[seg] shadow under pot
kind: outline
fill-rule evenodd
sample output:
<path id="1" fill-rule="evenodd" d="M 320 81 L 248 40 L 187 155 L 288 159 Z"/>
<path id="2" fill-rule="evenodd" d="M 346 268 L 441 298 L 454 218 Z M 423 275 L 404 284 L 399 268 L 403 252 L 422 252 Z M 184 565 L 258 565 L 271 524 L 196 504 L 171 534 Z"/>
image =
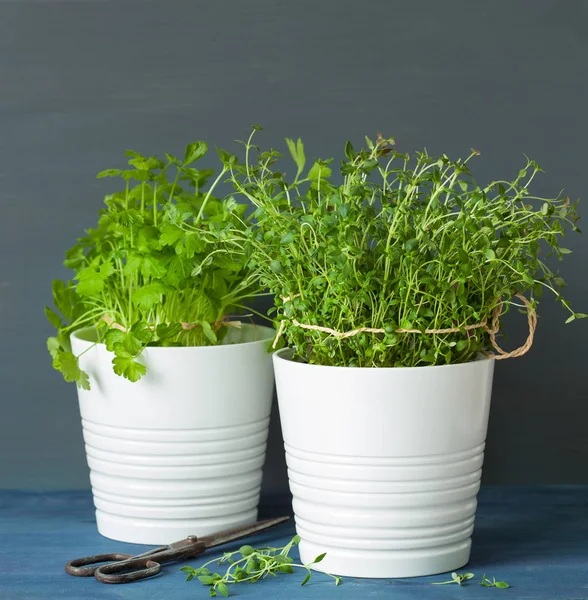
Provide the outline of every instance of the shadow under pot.
<path id="1" fill-rule="evenodd" d="M 82 329 L 70 336 L 74 353 L 80 356 L 80 367 L 89 374 L 91 391 L 77 389 L 98 528 L 105 537 L 130 543 L 168 544 L 189 535 L 201 535 L 256 522 L 273 390 L 273 369 L 268 347 L 274 334 L 272 329 L 245 324 L 241 329 L 231 328 L 221 345 L 202 347 L 147 347 L 139 358 L 148 371 L 138 382 L 133 383 L 115 374 L 112 368 L 112 355 L 102 343 L 95 344 L 94 329 Z"/>
<path id="2" fill-rule="evenodd" d="M 455 570 L 464 566 L 469 559 L 490 405 L 494 360 L 485 358 L 464 364 L 407 368 L 352 368 L 311 365 L 293 361 L 291 351 L 284 349 L 273 354 L 281 425 L 284 438 L 290 487 L 300 544 L 301 561 L 305 564 L 326 551 L 320 569 L 337 575 L 363 577 L 405 577 L 430 575 Z"/>

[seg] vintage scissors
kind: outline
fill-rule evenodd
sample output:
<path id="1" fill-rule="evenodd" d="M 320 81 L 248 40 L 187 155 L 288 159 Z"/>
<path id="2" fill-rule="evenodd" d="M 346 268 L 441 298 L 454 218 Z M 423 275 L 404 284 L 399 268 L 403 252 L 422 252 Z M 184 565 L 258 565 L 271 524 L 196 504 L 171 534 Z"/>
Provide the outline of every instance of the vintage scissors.
<path id="1" fill-rule="evenodd" d="M 253 524 L 223 531 L 203 537 L 191 536 L 169 545 L 156 548 L 136 556 L 118 553 L 102 554 L 72 560 L 65 564 L 65 570 L 68 574 L 80 577 L 94 576 L 99 582 L 115 584 L 127 583 L 154 576 L 160 572 L 163 563 L 188 559 L 203 553 L 210 548 L 258 533 L 288 520 L 288 516 L 259 521 Z M 115 561 L 105 565 L 99 566 L 95 563 Z"/>

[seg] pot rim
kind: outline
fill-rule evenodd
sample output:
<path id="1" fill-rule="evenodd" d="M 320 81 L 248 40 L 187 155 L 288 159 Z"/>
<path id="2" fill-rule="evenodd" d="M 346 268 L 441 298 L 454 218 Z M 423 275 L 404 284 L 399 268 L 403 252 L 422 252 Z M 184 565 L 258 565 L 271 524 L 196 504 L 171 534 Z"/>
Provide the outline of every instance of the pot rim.
<path id="1" fill-rule="evenodd" d="M 264 344 L 269 343 L 275 338 L 275 330 L 269 327 L 252 323 L 243 323 L 241 327 L 249 329 L 258 329 L 262 339 L 248 341 L 214 345 L 208 346 L 169 346 L 165 347 L 155 346 L 147 346 L 142 352 L 154 353 L 158 352 L 183 351 L 189 350 L 194 351 L 211 351 L 231 348 L 255 344 Z M 83 337 L 85 333 L 97 331 L 95 327 L 91 326 L 75 330 L 70 334 L 70 338 L 75 338 L 77 341 L 88 344 L 94 344 L 99 347 L 105 347 L 105 342 L 97 342 L 87 337 Z"/>
<path id="2" fill-rule="evenodd" d="M 417 371 L 424 369 L 428 370 L 435 369 L 463 368 L 469 365 L 479 364 L 488 360 L 493 360 L 493 357 L 488 357 L 480 353 L 476 359 L 471 361 L 444 365 L 429 365 L 410 367 L 351 367 L 343 366 L 321 365 L 297 362 L 284 355 L 288 353 L 292 353 L 293 349 L 286 347 L 274 352 L 272 356 L 274 362 L 281 361 L 297 366 L 294 368 L 309 368 L 329 370 L 339 370 L 343 369 L 357 371 L 364 373 L 367 372 L 389 372 L 403 370 Z"/>

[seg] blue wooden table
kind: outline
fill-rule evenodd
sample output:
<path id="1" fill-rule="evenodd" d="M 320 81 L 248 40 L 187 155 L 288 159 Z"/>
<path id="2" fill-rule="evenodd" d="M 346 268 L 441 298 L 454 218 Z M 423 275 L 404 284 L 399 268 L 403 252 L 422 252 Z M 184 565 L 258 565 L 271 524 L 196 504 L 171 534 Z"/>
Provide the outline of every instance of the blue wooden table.
<path id="1" fill-rule="evenodd" d="M 431 582 L 445 580 L 444 576 L 396 580 L 369 580 L 346 578 L 339 588 L 329 579 L 317 573 L 305 587 L 299 587 L 304 574 L 283 575 L 256 583 L 230 587 L 231 595 L 237 598 L 300 599 L 308 600 L 330 598 L 337 600 L 360 599 L 459 599 L 464 600 L 502 598 L 558 600 L 588 600 L 588 487 L 505 487 L 485 488 L 481 491 L 471 561 L 466 570 L 475 573 L 478 579 L 484 573 L 510 583 L 512 587 L 505 590 L 481 587 L 477 583 L 464 586 L 433 586 Z M 69 559 L 90 554 L 108 552 L 140 553 L 147 547 L 116 542 L 101 537 L 96 530 L 90 492 L 39 493 L 23 492 L 0 492 L 0 598 L 7 600 L 109 599 L 164 600 L 208 598 L 208 590 L 196 581 L 187 583 L 177 564 L 167 564 L 157 578 L 125 585 L 104 585 L 91 578 L 74 578 L 63 572 L 63 565 Z M 293 536 L 294 528 L 292 522 L 248 540 L 251 545 L 283 545 Z M 260 516 L 274 516 L 289 510 L 283 499 L 272 502 L 268 498 Z M 210 555 L 184 563 L 196 566 L 215 555 Z M 236 543 L 222 548 L 229 551 L 241 545 Z"/>

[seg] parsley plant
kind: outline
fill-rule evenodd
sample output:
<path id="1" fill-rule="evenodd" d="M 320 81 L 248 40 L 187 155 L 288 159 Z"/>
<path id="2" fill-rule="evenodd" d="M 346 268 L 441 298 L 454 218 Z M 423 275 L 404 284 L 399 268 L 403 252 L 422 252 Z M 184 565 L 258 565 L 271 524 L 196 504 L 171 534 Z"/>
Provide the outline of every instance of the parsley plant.
<path id="1" fill-rule="evenodd" d="M 183 161 L 166 153 L 166 161 L 129 151 L 129 169 L 109 169 L 98 174 L 98 178 L 113 177 L 122 179 L 123 189 L 107 195 L 95 229 L 89 229 L 66 254 L 65 266 L 73 270 L 72 280 L 53 282 L 54 309 L 47 306 L 46 315 L 58 333 L 47 341 L 55 369 L 61 371 L 66 381 L 76 381 L 81 388 L 90 389 L 87 375 L 80 370 L 77 357 L 73 355 L 69 338 L 72 331 L 92 325 L 98 329 L 98 338 L 114 353 L 113 368 L 116 373 L 135 382 L 145 373 L 145 366 L 137 360 L 146 345 L 179 346 L 212 345 L 220 343 L 227 329 L 225 319 L 229 314 L 242 308 L 244 300 L 257 292 L 255 277 L 246 268 L 246 258 L 238 242 L 227 246 L 225 239 L 246 227 L 243 216 L 247 207 L 231 198 L 219 199 L 213 195 L 215 187 L 226 176 L 230 162 L 223 151 L 218 151 L 225 163 L 211 185 L 206 184 L 215 171 L 197 169 L 192 165 L 208 151 L 205 142 L 194 142 L 187 146 Z"/>

